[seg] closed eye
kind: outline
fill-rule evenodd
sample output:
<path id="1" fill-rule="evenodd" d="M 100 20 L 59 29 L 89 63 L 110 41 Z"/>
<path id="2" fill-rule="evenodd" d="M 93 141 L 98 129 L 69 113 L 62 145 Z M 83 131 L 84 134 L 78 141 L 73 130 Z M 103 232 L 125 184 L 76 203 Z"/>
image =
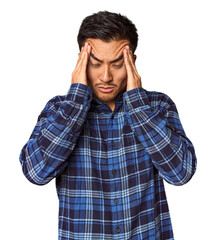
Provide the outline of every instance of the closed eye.
<path id="1" fill-rule="evenodd" d="M 121 68 L 122 67 L 124 62 L 120 63 L 122 64 L 119 64 L 111 65 L 115 68 Z M 102 65 L 98 63 L 99 64 L 93 64 L 91 61 L 90 63 L 93 68 L 98 68 Z"/>
<path id="2" fill-rule="evenodd" d="M 91 63 L 91 66 L 95 68 L 101 67 L 100 66 L 100 64 L 95 64 Z"/>
<path id="3" fill-rule="evenodd" d="M 113 67 L 117 68 L 121 68 L 123 65 L 123 63 L 117 65 L 113 65 Z"/>

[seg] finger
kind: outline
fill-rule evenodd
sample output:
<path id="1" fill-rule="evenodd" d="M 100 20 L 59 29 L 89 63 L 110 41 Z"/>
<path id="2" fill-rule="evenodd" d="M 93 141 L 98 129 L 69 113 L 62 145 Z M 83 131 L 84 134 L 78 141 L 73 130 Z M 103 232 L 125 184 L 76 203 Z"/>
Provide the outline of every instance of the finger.
<path id="1" fill-rule="evenodd" d="M 76 69 L 79 64 L 82 57 L 82 54 L 84 46 L 83 46 L 78 54 L 78 59 L 76 65 L 77 66 L 75 67 Z"/>
<path id="2" fill-rule="evenodd" d="M 88 55 L 90 55 L 91 49 L 92 49 L 90 44 L 88 43 L 87 49 Z"/>
<path id="3" fill-rule="evenodd" d="M 80 60 L 82 56 L 85 46 L 86 42 L 82 47 L 79 53 L 78 52 L 79 60 Z"/>
<path id="4" fill-rule="evenodd" d="M 80 53 L 80 58 L 79 59 L 76 67 L 79 68 L 82 63 L 83 59 L 84 59 L 86 50 L 87 50 L 88 45 L 87 41 L 82 48 L 82 51 Z"/>
<path id="5" fill-rule="evenodd" d="M 124 60 L 127 72 L 128 75 L 132 76 L 132 67 L 130 61 L 129 56 L 127 52 L 127 49 L 124 49 L 123 53 L 124 55 Z"/>
<path id="6" fill-rule="evenodd" d="M 90 54 L 90 53 L 92 49 L 91 45 L 89 44 L 88 43 L 87 52 L 87 65 L 88 65 Z"/>
<path id="7" fill-rule="evenodd" d="M 83 71 L 87 71 L 86 70 L 88 64 L 88 61 L 91 49 L 91 47 L 89 44 L 85 53 L 84 52 L 84 57 L 82 62 L 81 65 Z"/>
<path id="8" fill-rule="evenodd" d="M 86 41 L 85 43 L 81 49 L 80 55 L 78 56 L 80 56 L 80 60 L 82 60 L 84 55 L 85 50 L 86 51 L 88 44 Z"/>
<path id="9" fill-rule="evenodd" d="M 88 54 L 89 53 L 85 52 L 81 63 L 80 66 L 80 70 L 85 72 L 87 67 L 88 58 Z"/>
<path id="10" fill-rule="evenodd" d="M 130 54 L 129 56 L 128 48 L 125 48 L 124 51 L 124 56 L 126 61 L 126 65 L 127 64 L 129 68 L 132 68 L 132 64 Z"/>
<path id="11" fill-rule="evenodd" d="M 134 57 L 132 51 L 127 44 L 127 52 L 129 57 L 130 63 L 136 75 L 138 75 L 137 69 L 136 69 Z"/>
<path id="12" fill-rule="evenodd" d="M 89 54 L 90 56 L 91 46 L 87 43 L 86 43 L 83 49 L 83 50 L 79 63 L 77 65 L 77 70 L 80 71 L 86 71 L 87 66 L 88 62 Z"/>
<path id="13" fill-rule="evenodd" d="M 131 66 L 134 68 L 135 66 L 132 52 L 127 44 L 127 54 L 129 58 Z"/>

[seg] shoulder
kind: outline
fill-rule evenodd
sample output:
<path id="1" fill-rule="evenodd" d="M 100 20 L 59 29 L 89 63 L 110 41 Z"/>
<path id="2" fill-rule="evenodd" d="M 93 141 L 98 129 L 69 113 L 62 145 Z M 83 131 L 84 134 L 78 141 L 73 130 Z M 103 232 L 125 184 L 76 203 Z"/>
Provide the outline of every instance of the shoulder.
<path id="1" fill-rule="evenodd" d="M 57 95 L 53 97 L 49 100 L 48 101 L 45 105 L 45 106 L 41 112 L 38 118 L 39 120 L 42 117 L 47 117 L 51 114 L 55 113 L 59 109 L 60 105 L 62 105 L 66 97 L 66 95 Z"/>
<path id="2" fill-rule="evenodd" d="M 66 97 L 66 95 L 57 95 L 53 97 L 47 102 L 47 105 L 50 107 L 56 106 L 59 106 L 65 101 Z"/>
<path id="3" fill-rule="evenodd" d="M 144 89 L 145 92 L 148 98 L 150 106 L 153 108 L 162 108 L 166 110 L 168 110 L 171 106 L 175 105 L 174 101 L 172 100 L 170 96 L 169 96 L 165 93 L 157 91 L 151 91 Z"/>

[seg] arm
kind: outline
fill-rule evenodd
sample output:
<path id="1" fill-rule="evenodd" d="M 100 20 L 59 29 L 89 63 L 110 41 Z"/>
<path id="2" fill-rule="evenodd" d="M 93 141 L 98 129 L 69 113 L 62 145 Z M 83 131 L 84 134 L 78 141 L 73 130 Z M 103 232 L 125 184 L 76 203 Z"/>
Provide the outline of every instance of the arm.
<path id="1" fill-rule="evenodd" d="M 71 84 L 70 88 L 64 99 L 60 95 L 53 98 L 48 102 L 38 118 L 37 123 L 27 143 L 23 147 L 20 154 L 20 161 L 22 168 L 24 174 L 28 180 L 35 184 L 42 185 L 46 184 L 63 171 L 68 164 L 67 160 L 74 148 L 81 131 L 88 111 L 90 107 L 90 103 L 92 95 L 91 88 L 83 84 L 78 83 L 74 84 Z"/>
<path id="2" fill-rule="evenodd" d="M 141 78 L 137 71 L 135 64 L 136 57 L 132 52 L 128 45 L 124 49 L 124 58 L 127 74 L 127 91 L 124 95 L 124 99 L 126 108 L 126 114 L 132 129 L 147 152 L 150 156 L 154 165 L 158 170 L 161 177 L 162 177 L 169 183 L 175 185 L 182 185 L 188 182 L 195 172 L 197 161 L 194 148 L 192 142 L 187 137 L 182 127 L 176 107 L 173 101 L 165 94 L 160 94 L 160 100 L 156 95 L 153 100 L 153 105 L 158 105 L 151 108 L 146 91 L 142 87 Z M 159 99 L 159 104 L 157 102 Z"/>
<path id="3" fill-rule="evenodd" d="M 128 120 L 132 128 L 139 140 L 145 148 L 146 152 L 150 155 L 154 166 L 158 169 L 160 176 L 164 178 L 169 183 L 175 185 L 182 185 L 188 182 L 195 172 L 197 162 L 193 145 L 186 135 L 181 124 L 177 109 L 173 101 L 166 95 L 160 93 L 157 97 L 161 99 L 154 98 L 154 102 L 159 102 L 158 106 L 151 108 L 146 92 L 142 87 L 131 90 L 125 93 L 125 98 L 128 111 L 127 112 Z"/>
<path id="4" fill-rule="evenodd" d="M 86 71 L 91 47 L 86 42 L 80 51 L 76 67 L 72 74 L 72 79 L 70 88 L 66 96 L 56 96 L 49 101 L 39 116 L 37 123 L 27 143 L 23 147 L 19 157 L 22 167 L 24 175 L 26 176 L 28 180 L 35 184 L 44 185 L 61 173 L 68 164 L 67 160 L 74 148 L 80 134 L 89 109 L 92 96 L 92 92 L 87 83 L 87 76 Z"/>

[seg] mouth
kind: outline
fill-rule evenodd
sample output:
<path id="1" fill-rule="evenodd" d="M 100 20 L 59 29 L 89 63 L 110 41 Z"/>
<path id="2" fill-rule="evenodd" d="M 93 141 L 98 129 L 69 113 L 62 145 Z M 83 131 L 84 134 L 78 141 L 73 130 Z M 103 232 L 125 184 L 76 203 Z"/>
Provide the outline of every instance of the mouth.
<path id="1" fill-rule="evenodd" d="M 99 89 L 101 92 L 108 93 L 113 91 L 114 87 L 105 87 L 107 88 L 103 87 L 99 87 Z"/>

